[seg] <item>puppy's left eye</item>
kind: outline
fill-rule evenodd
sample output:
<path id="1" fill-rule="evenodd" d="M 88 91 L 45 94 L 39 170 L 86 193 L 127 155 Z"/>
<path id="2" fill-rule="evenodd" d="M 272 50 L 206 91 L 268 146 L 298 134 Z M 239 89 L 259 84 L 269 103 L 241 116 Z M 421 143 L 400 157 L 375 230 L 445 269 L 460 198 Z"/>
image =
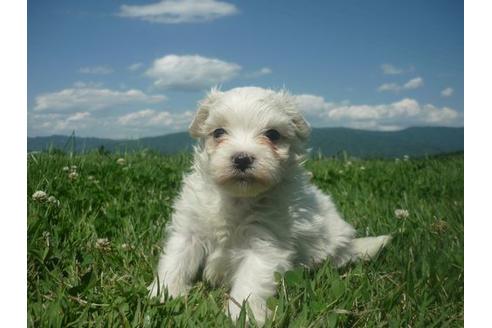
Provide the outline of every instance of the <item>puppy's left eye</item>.
<path id="1" fill-rule="evenodd" d="M 281 135 L 280 134 L 277 130 L 273 129 L 270 129 L 263 134 L 272 141 L 276 141 L 280 139 Z"/>
<path id="2" fill-rule="evenodd" d="M 215 130 L 214 129 L 213 134 L 214 138 L 219 138 L 225 134 L 226 134 L 226 133 L 225 129 L 221 128 L 219 128 Z"/>

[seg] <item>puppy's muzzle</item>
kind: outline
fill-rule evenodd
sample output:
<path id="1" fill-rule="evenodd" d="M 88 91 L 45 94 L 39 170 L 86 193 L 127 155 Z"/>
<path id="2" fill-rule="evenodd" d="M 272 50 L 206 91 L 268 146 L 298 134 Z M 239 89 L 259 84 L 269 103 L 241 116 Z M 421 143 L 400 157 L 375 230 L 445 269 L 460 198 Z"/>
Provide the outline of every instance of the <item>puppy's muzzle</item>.
<path id="1" fill-rule="evenodd" d="M 236 169 L 244 172 L 245 171 L 252 166 L 253 162 L 254 164 L 255 157 L 249 154 L 244 152 L 240 152 L 232 156 L 232 160 L 233 164 Z"/>

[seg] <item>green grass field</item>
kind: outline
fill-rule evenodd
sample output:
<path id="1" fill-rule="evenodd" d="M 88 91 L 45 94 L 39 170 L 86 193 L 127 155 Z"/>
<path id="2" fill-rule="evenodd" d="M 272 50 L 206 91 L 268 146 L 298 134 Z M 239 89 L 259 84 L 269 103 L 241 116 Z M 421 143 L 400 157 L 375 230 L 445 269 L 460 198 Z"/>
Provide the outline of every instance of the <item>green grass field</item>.
<path id="1" fill-rule="evenodd" d="M 190 156 L 180 155 L 168 157 L 146 152 L 118 155 L 89 154 L 73 156 L 54 154 L 28 155 L 28 274 L 28 327 L 228 327 L 234 325 L 223 312 L 227 290 L 213 289 L 199 280 L 188 297 L 169 300 L 163 304 L 148 300 L 146 286 L 151 282 L 165 225 L 171 215 L 171 205 L 180 188 L 182 173 L 190 167 Z M 337 271 L 327 264 L 313 271 L 298 268 L 279 279 L 278 295 L 268 302 L 275 316 L 265 327 L 463 327 L 464 277 L 463 224 L 464 214 L 463 194 L 464 160 L 462 155 L 428 159 L 351 161 L 322 159 L 309 161 L 306 167 L 314 173 L 313 183 L 332 195 L 344 217 L 356 227 L 359 235 L 394 234 L 394 241 L 373 262 L 355 264 Z M 408 210 L 408 217 L 396 217 L 395 209 Z M 237 326 L 246 326 L 243 315 Z M 33 199 L 35 191 L 45 191 L 47 196 L 38 193 Z"/>

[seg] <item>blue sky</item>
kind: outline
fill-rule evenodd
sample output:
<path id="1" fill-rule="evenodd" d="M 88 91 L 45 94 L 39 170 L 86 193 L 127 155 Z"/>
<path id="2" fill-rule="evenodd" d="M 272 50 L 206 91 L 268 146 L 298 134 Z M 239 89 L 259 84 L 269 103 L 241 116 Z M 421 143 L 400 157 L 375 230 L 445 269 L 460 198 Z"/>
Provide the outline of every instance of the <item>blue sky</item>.
<path id="1" fill-rule="evenodd" d="M 89 0 L 38 1 L 28 0 L 28 136 L 71 134 L 74 129 L 77 135 L 116 138 L 135 138 L 186 130 L 198 102 L 213 85 L 221 85 L 222 89 L 251 85 L 273 88 L 286 88 L 297 98 L 300 108 L 313 126 L 339 126 L 378 130 L 396 130 L 411 126 L 463 126 L 463 1 L 443 1 L 236 1 L 196 0 L 169 1 Z"/>

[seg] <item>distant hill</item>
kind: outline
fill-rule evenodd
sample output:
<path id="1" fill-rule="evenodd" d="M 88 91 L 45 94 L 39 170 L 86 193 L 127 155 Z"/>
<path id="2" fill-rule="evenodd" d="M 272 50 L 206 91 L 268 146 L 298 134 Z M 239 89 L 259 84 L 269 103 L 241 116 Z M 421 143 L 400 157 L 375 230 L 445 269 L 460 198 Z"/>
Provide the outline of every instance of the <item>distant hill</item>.
<path id="1" fill-rule="evenodd" d="M 416 127 L 403 130 L 390 132 L 378 131 L 357 130 L 344 128 L 331 128 L 313 129 L 309 146 L 313 148 L 313 152 L 319 151 L 325 155 L 333 155 L 338 153 L 344 151 L 353 156 L 360 157 L 400 157 L 404 155 L 417 156 L 432 155 L 453 152 L 464 151 L 464 128 L 432 127 Z"/>
<path id="2" fill-rule="evenodd" d="M 398 131 L 387 132 L 359 130 L 344 128 L 317 128 L 313 129 L 308 147 L 312 148 L 312 153 L 321 153 L 327 157 L 345 152 L 353 156 L 362 158 L 375 157 L 400 157 L 404 155 L 421 156 L 464 151 L 464 128 L 434 127 L 416 127 Z M 27 144 L 28 151 L 42 151 L 52 148 L 68 151 L 85 152 L 97 149 L 102 146 L 107 150 L 113 152 L 120 152 L 150 149 L 163 153 L 174 153 L 182 151 L 190 151 L 195 141 L 185 132 L 130 140 L 119 140 L 83 137 L 72 138 L 67 136 L 56 135 L 47 137 L 28 137 Z"/>
<path id="3" fill-rule="evenodd" d="M 43 151 L 51 149 L 57 149 L 65 151 L 72 151 L 72 149 L 80 153 L 95 150 L 103 146 L 105 150 L 113 152 L 122 152 L 146 149 L 151 149 L 163 153 L 175 153 L 185 151 L 191 151 L 195 141 L 185 132 L 181 132 L 162 136 L 139 138 L 141 139 L 110 139 L 87 137 L 77 137 L 73 138 L 68 136 L 58 135 L 43 137 L 28 137 L 27 144 L 28 152 L 37 151 Z"/>

